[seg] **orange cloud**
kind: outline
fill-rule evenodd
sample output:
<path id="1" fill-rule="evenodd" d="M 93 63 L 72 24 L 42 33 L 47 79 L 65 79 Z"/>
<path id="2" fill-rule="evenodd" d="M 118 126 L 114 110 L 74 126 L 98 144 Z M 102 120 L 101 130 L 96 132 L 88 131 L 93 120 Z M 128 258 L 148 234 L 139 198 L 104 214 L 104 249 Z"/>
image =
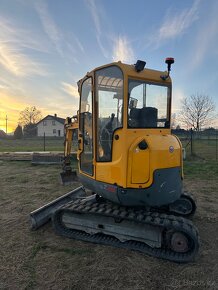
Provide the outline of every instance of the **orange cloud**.
<path id="1" fill-rule="evenodd" d="M 18 101 L 16 97 L 10 94 L 7 90 L 8 89 L 2 89 L 1 87 L 0 92 L 0 128 L 6 131 L 6 117 L 7 115 L 8 123 L 7 121 L 8 127 L 8 131 L 9 133 L 13 131 L 16 128 L 18 121 L 20 111 L 24 109 L 26 104 L 25 104 L 20 101 Z"/>
<path id="2" fill-rule="evenodd" d="M 8 134 L 14 131 L 18 124 L 18 121 L 21 111 L 30 106 L 36 105 L 39 110 L 41 111 L 43 116 L 50 115 L 58 114 L 58 116 L 65 118 L 65 117 L 74 115 L 78 108 L 78 104 L 72 104 L 67 97 L 67 101 L 60 95 L 57 103 L 49 104 L 48 107 L 45 107 L 32 102 L 34 101 L 29 96 L 29 103 L 26 102 L 26 97 L 22 93 L 18 91 L 14 91 L 8 87 L 0 85 L 0 129 L 6 131 L 6 115 L 8 120 L 7 122 L 8 126 Z M 64 105 L 60 109 L 60 104 Z"/>
<path id="3" fill-rule="evenodd" d="M 7 122 L 8 128 L 8 133 L 13 132 L 17 126 L 20 113 L 23 109 L 24 110 L 26 107 L 34 105 L 31 103 L 27 103 L 24 101 L 25 97 L 20 92 L 12 91 L 14 90 L 7 87 L 1 86 L 0 87 L 0 129 L 6 131 L 6 115 L 8 120 Z"/>

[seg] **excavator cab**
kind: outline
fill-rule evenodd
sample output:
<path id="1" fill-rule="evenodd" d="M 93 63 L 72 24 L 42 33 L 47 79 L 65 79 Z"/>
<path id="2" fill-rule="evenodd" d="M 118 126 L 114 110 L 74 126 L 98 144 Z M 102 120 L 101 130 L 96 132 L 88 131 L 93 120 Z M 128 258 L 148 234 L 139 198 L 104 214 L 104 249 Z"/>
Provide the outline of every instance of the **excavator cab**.
<path id="1" fill-rule="evenodd" d="M 129 65 L 118 62 L 100 67 L 87 74 L 78 84 L 80 96 L 78 145 L 79 177 L 83 185 L 99 195 L 119 204 L 139 206 L 147 205 L 156 206 L 172 203 L 180 197 L 182 190 L 182 155 L 181 144 L 177 137 L 173 136 L 170 129 L 171 97 L 172 84 L 168 73 L 143 68 L 143 62 L 137 61 L 136 65 Z"/>

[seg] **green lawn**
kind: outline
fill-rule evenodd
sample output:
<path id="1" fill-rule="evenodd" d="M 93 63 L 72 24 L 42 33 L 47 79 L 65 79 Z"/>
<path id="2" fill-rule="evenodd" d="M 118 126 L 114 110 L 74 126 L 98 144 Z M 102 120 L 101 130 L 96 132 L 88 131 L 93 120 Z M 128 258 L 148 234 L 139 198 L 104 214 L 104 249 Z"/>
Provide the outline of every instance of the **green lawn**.
<path id="1" fill-rule="evenodd" d="M 191 156 L 191 144 L 190 140 L 181 140 L 183 147 L 184 149 L 185 147 L 187 159 L 193 159 L 193 157 L 197 159 L 209 160 L 213 160 L 218 161 L 218 140 L 216 141 L 217 140 L 195 139 L 192 142 L 192 152 L 193 156 Z"/>
<path id="2" fill-rule="evenodd" d="M 204 161 L 200 160 L 190 161 L 186 160 L 184 163 L 184 172 L 185 178 L 192 179 L 198 178 L 204 180 L 217 179 L 218 173 L 218 162 L 214 161 Z"/>
<path id="3" fill-rule="evenodd" d="M 44 151 L 44 139 L 40 137 L 36 137 L 38 138 L 26 138 L 18 140 L 10 139 L 0 139 L 0 152 L 25 152 L 40 151 Z M 45 142 L 45 151 L 59 151 L 63 152 L 64 148 L 64 138 L 56 137 L 46 137 Z"/>

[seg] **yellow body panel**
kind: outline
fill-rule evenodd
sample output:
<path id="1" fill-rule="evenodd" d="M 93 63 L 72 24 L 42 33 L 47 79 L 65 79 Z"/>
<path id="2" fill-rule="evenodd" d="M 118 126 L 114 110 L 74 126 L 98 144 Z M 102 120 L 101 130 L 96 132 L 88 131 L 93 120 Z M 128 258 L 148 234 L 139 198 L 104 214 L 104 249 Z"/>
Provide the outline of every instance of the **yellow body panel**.
<path id="1" fill-rule="evenodd" d="M 147 148 L 147 150 L 140 150 L 138 147 L 138 143 L 137 143 L 130 147 L 128 164 L 129 172 L 127 183 L 129 182 L 133 184 L 143 184 L 149 181 L 150 172 L 149 167 L 150 169 L 150 152 Z"/>
<path id="2" fill-rule="evenodd" d="M 138 155 L 137 159 L 133 160 L 135 161 L 134 166 L 130 163 L 128 169 L 127 187 L 140 187 L 145 188 L 143 187 L 148 187 L 152 184 L 153 180 L 153 174 L 156 169 L 160 169 L 176 167 L 181 167 L 181 149 L 180 145 L 175 137 L 171 135 L 146 134 L 143 139 L 141 132 L 137 132 L 141 137 L 142 140 L 145 140 L 149 147 L 145 150 L 139 150 L 139 147 L 136 153 L 132 153 Z M 135 184 L 131 178 L 135 173 L 137 167 L 139 172 L 140 170 L 145 171 L 146 169 L 146 180 L 141 184 Z M 145 160 L 145 152 L 147 152 L 147 160 Z M 135 142 L 133 143 L 137 144 L 140 142 Z M 137 148 L 135 145 L 134 148 Z"/>
<path id="3" fill-rule="evenodd" d="M 175 136 L 171 135 L 169 129 L 164 129 L 160 130 L 152 129 L 145 130 L 137 129 L 132 130 L 128 129 L 127 130 L 121 129 L 115 132 L 119 135 L 119 140 L 113 140 L 113 149 L 112 162 L 104 162 L 106 163 L 99 162 L 95 163 L 96 171 L 96 180 L 112 184 L 116 184 L 125 188 L 127 187 L 136 188 L 145 188 L 150 186 L 153 181 L 153 172 L 157 169 L 176 167 L 182 166 L 181 149 L 181 144 Z M 137 145 L 141 140 L 145 140 L 148 145 L 147 150 L 140 150 Z"/>

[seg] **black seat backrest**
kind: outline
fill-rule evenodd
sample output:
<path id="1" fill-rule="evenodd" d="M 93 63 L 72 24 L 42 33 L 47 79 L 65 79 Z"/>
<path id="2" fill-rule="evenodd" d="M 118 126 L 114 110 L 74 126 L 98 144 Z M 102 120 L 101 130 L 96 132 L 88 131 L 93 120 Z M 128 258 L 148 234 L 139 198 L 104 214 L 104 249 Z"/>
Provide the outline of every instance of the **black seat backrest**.
<path id="1" fill-rule="evenodd" d="M 145 107 L 141 109 L 140 115 L 140 119 L 139 123 L 140 127 L 145 128 L 152 128 L 157 127 L 157 116 L 158 110 L 156 108 L 152 107 Z"/>
<path id="2" fill-rule="evenodd" d="M 133 128 L 153 128 L 157 127 L 157 117 L 158 111 L 156 108 L 152 107 L 144 107 L 140 109 L 138 108 L 132 108 L 130 111 L 130 113 L 129 118 L 130 116 L 129 126 Z"/>
<path id="3" fill-rule="evenodd" d="M 135 128 L 139 127 L 140 117 L 140 115 L 141 109 L 136 108 L 132 108 L 130 111 L 130 115 L 129 116 L 131 121 L 129 125 L 131 125 L 129 126 Z"/>

